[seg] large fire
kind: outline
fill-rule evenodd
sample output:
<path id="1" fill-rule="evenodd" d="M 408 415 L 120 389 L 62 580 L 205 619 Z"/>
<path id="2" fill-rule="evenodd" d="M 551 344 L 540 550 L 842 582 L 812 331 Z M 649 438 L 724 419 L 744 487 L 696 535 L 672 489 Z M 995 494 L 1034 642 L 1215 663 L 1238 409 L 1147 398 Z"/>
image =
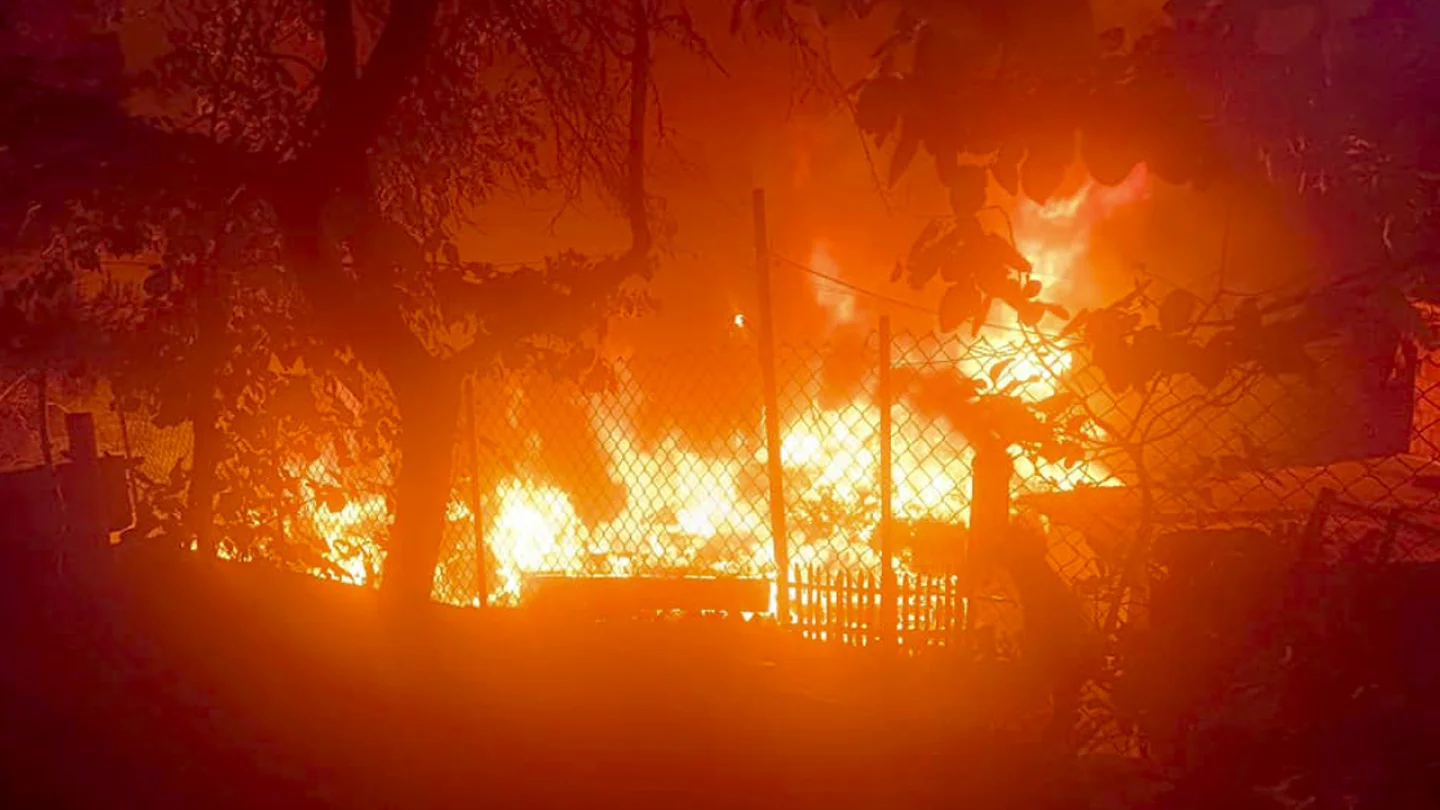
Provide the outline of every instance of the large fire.
<path id="1" fill-rule="evenodd" d="M 620 576 L 665 573 L 775 577 L 766 498 L 753 480 L 764 471 L 766 452 L 758 430 L 734 436 L 726 458 L 708 457 L 686 447 L 677 435 L 645 447 L 632 429 L 632 402 L 595 394 L 587 403 L 591 426 L 608 453 L 608 474 L 627 490 L 622 511 L 603 525 L 586 525 L 571 494 L 554 485 L 531 483 L 520 477 L 507 478 L 484 497 L 480 522 L 462 497 L 452 501 L 448 516 L 453 528 L 467 539 L 455 551 L 474 559 L 473 528 L 479 522 L 492 563 L 487 600 L 498 605 L 518 603 L 527 574 Z M 838 409 L 810 405 L 782 425 L 781 459 L 786 479 L 792 565 L 878 569 L 880 558 L 871 541 L 880 513 L 877 494 L 879 445 L 875 405 L 864 393 Z M 1144 195 L 1147 180 L 1142 166 L 1121 186 L 1106 189 L 1089 182 L 1073 196 L 1041 205 L 1020 200 L 1013 215 L 1017 248 L 1034 263 L 1033 277 L 1044 285 L 1049 299 L 1074 304 L 1073 290 L 1084 281 L 1091 226 L 1116 207 Z M 961 522 L 968 518 L 970 450 L 948 427 L 914 412 L 901 400 L 894 405 L 894 514 L 901 519 L 935 518 Z M 958 336 L 945 349 L 959 374 L 984 377 L 1001 358 L 1007 361 L 998 383 L 1016 382 L 1014 395 L 1035 401 L 1052 395 L 1072 361 L 1066 351 L 1038 348 L 1025 340 L 1011 314 L 995 310 L 996 321 L 981 333 L 989 350 L 969 353 Z M 336 511 L 316 500 L 308 516 L 334 567 L 327 575 L 360 585 L 375 578 L 383 556 L 373 538 L 388 519 L 384 496 L 355 494 Z M 1017 458 L 1017 474 L 1027 488 L 1067 488 L 1103 477 L 1093 464 L 1067 468 Z M 840 272 L 828 245 L 817 241 L 810 263 L 829 276 Z M 835 326 L 857 317 L 852 300 L 825 301 Z M 328 463 L 319 459 L 307 471 L 307 478 L 324 484 L 335 480 Z M 437 576 L 436 597 L 454 601 L 479 601 L 478 593 L 459 597 L 442 582 Z"/>

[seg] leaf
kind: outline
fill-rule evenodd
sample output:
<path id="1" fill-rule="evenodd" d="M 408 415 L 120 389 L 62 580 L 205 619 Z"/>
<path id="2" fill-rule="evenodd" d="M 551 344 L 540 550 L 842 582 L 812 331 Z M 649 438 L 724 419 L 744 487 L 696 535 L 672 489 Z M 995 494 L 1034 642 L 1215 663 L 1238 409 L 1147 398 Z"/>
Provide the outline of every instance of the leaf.
<path id="1" fill-rule="evenodd" d="M 1021 183 L 1026 196 L 1036 202 L 1044 203 L 1054 196 L 1063 183 L 1065 172 L 1073 156 L 1073 145 L 1067 132 L 1064 137 L 1049 137 L 1037 144 L 1032 144 L 1020 169 Z"/>
<path id="2" fill-rule="evenodd" d="M 1016 390 L 1025 385 L 1035 382 L 1036 377 L 1032 376 L 1025 378 L 1013 378 L 1004 386 L 999 391 L 1000 395 L 1008 396 L 1013 395 Z"/>
<path id="3" fill-rule="evenodd" d="M 1117 124 L 1106 123 L 1089 126 L 1082 134 L 1081 149 L 1087 171 L 1101 186 L 1116 187 L 1126 180 L 1139 162 L 1143 153 L 1135 138 L 1129 133 L 1115 131 Z"/>
<path id="4" fill-rule="evenodd" d="M 892 156 L 889 174 L 889 183 L 892 187 L 900 179 L 917 153 L 919 144 L 919 136 L 915 127 L 907 122 L 902 125 L 901 137 Z"/>
<path id="5" fill-rule="evenodd" d="M 922 290 L 928 283 L 942 268 L 935 251 L 927 251 L 909 265 L 909 285 L 916 290 Z"/>
<path id="6" fill-rule="evenodd" d="M 1090 310 L 1084 309 L 1068 320 L 1058 336 L 1064 338 L 1076 333 L 1084 327 L 1090 316 Z"/>
<path id="7" fill-rule="evenodd" d="M 944 333 L 952 332 L 968 319 L 977 317 L 981 303 L 981 295 L 972 284 L 959 283 L 949 287 L 942 298 L 939 308 L 939 328 Z"/>
<path id="8" fill-rule="evenodd" d="M 967 217 L 975 215 L 986 203 L 985 185 L 985 170 L 977 166 L 958 166 L 950 171 L 947 184 L 950 190 L 950 200 L 952 211 L 956 217 Z"/>
<path id="9" fill-rule="evenodd" d="M 999 378 L 1004 371 L 1012 362 L 1014 358 L 1006 358 L 993 365 L 989 371 L 988 376 L 992 384 L 998 384 Z"/>
<path id="10" fill-rule="evenodd" d="M 906 85 L 903 77 L 895 74 L 887 74 L 872 79 L 861 88 L 855 107 L 855 123 L 860 130 L 878 139 L 887 135 L 895 128 L 905 107 L 905 97 Z"/>
<path id="11" fill-rule="evenodd" d="M 979 333 L 984 326 L 990 311 L 993 306 L 994 298 L 990 296 L 984 296 L 980 306 L 975 317 L 972 321 L 971 334 L 972 337 L 978 337 Z"/>
<path id="12" fill-rule="evenodd" d="M 1050 416 L 1054 416 L 1063 412 L 1077 402 L 1078 398 L 1074 393 L 1067 391 L 1060 391 L 1036 404 L 1037 410 Z"/>
<path id="13" fill-rule="evenodd" d="M 1011 144 L 1006 144 L 999 151 L 995 160 L 990 167 L 991 175 L 1002 189 L 1012 196 L 1018 195 L 1020 186 L 1019 165 L 1024 156 L 1024 150 Z"/>
<path id="14" fill-rule="evenodd" d="M 1193 295 L 1186 291 L 1177 289 L 1166 295 L 1159 306 L 1159 324 L 1162 331 L 1168 334 L 1173 334 L 1188 327 L 1193 317 L 1198 301 Z"/>
<path id="15" fill-rule="evenodd" d="M 188 420 L 188 397 L 182 394 L 163 397 L 152 421 L 153 425 L 158 428 L 170 428 L 181 424 Z"/>
<path id="16" fill-rule="evenodd" d="M 1108 309 L 1119 311 L 1128 309 L 1137 303 L 1151 284 L 1151 280 L 1146 279 L 1144 280 L 1137 280 L 1135 287 L 1131 292 L 1108 307 Z"/>
<path id="17" fill-rule="evenodd" d="M 173 278 L 168 269 L 161 267 L 154 267 L 143 283 L 143 288 L 147 294 L 156 297 L 162 297 L 171 290 Z"/>
<path id="18" fill-rule="evenodd" d="M 909 284 L 913 289 L 920 290 L 940 271 L 939 253 L 936 249 L 941 228 L 938 222 L 932 220 L 923 230 L 911 247 L 908 258 Z"/>
<path id="19" fill-rule="evenodd" d="M 994 233 L 986 233 L 983 238 L 984 249 L 989 256 L 1002 263 L 1007 267 L 1022 272 L 1030 272 L 1033 268 L 1032 264 L 1017 248 L 1004 238 Z"/>
<path id="20" fill-rule="evenodd" d="M 1227 373 L 1229 365 L 1226 348 L 1223 344 L 1213 344 L 1193 351 L 1189 363 L 1189 373 L 1195 380 L 1208 389 L 1213 389 L 1223 381 Z"/>
<path id="21" fill-rule="evenodd" d="M 908 261 L 912 263 L 917 260 L 918 256 L 940 236 L 941 226 L 939 222 L 931 219 L 922 230 L 909 250 Z"/>
<path id="22" fill-rule="evenodd" d="M 1046 312 L 1045 307 L 1030 301 L 1012 302 L 1017 314 L 1017 319 L 1024 325 L 1033 327 L 1039 324 Z"/>

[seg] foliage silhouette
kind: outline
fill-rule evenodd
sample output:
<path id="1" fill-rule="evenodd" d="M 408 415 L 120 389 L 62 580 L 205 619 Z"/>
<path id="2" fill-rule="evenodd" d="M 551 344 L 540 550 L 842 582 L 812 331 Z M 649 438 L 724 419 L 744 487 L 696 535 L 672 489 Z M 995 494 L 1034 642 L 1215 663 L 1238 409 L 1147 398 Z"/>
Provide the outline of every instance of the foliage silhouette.
<path id="1" fill-rule="evenodd" d="M 704 52 L 683 10 L 658 3 L 583 3 L 566 15 L 517 4 L 371 3 L 213 0 L 204 4 L 172 3 L 162 10 L 170 45 L 137 87 L 98 95 L 33 81 L 30 71 L 7 72 L 3 96 L 6 173 L 20 206 L 5 213 L 38 242 L 77 223 L 100 222 L 88 247 L 93 270 L 101 257 L 161 251 L 159 231 L 171 217 L 217 216 L 223 208 L 260 211 L 262 226 L 248 232 L 270 234 L 284 282 L 298 292 L 315 336 L 380 377 L 397 413 L 398 473 L 386 579 L 397 593 L 417 600 L 429 594 L 448 492 L 450 441 L 463 376 L 531 365 L 554 369 L 590 365 L 607 316 L 632 310 L 643 302 L 630 281 L 649 275 L 650 213 L 643 182 L 651 37 L 669 37 Z M 506 269 L 463 259 L 449 237 L 476 202 L 504 185 L 534 187 L 548 176 L 575 195 L 593 188 L 615 200 L 631 224 L 631 247 L 621 255 L 597 260 L 568 253 L 537 267 Z M 173 293 L 177 267 L 163 267 L 147 278 L 146 291 L 160 299 Z M 148 114 L 134 115 L 120 105 L 127 97 L 148 99 Z M 537 158 L 542 141 L 556 158 L 551 166 Z"/>

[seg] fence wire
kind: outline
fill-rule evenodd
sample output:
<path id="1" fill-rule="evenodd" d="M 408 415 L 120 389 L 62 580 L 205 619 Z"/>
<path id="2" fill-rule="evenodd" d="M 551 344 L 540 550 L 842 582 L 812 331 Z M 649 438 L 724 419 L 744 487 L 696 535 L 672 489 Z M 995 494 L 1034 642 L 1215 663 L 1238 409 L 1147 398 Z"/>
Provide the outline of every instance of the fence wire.
<path id="1" fill-rule="evenodd" d="M 986 332 L 977 337 L 899 334 L 892 338 L 891 466 L 887 483 L 881 469 L 881 349 L 878 337 L 831 345 L 780 347 L 775 356 L 790 620 L 816 638 L 868 645 L 891 635 L 912 646 L 952 645 L 968 632 L 971 645 L 1003 645 L 1024 626 L 1016 582 L 967 570 L 974 454 L 964 417 L 913 394 L 906 381 L 979 379 L 1032 407 L 1070 394 L 1076 416 L 1071 431 L 1084 452 L 1061 463 L 1016 450 L 1012 511 L 1044 528 L 1049 566 L 1080 599 L 1093 626 L 1108 632 L 1144 605 L 1143 570 L 1136 576 L 1136 540 L 1182 531 L 1254 527 L 1279 535 L 1310 523 L 1325 491 L 1400 523 L 1388 545 L 1396 560 L 1427 544 L 1440 501 L 1440 365 L 1427 356 L 1401 373 L 1382 375 L 1334 350 L 1311 378 L 1236 376 L 1208 389 L 1183 376 L 1115 395 L 1079 352 L 1064 352 L 1019 331 Z M 433 596 L 456 605 L 518 605 L 546 584 L 637 580 L 773 582 L 778 577 L 767 471 L 766 408 L 755 346 L 740 341 L 706 353 L 616 361 L 603 387 L 530 375 L 480 381 L 469 390 L 457 429 L 444 539 Z M 345 436 L 330 436 L 318 453 L 299 452 L 279 427 L 252 434 L 221 467 L 215 519 L 222 553 L 240 559 L 268 559 L 310 573 L 370 585 L 380 578 L 393 515 L 393 473 L 387 460 L 361 460 Z M 135 457 L 134 494 L 143 515 L 180 522 L 194 443 L 187 425 L 158 429 L 145 413 L 116 413 L 103 391 L 52 391 L 49 409 L 53 451 L 64 460 L 64 410 L 95 411 L 103 451 Z M 0 460 L 7 470 L 40 464 L 38 389 L 19 385 L 0 404 Z M 888 561 L 881 543 L 881 492 L 888 483 L 893 517 Z M 262 481 L 250 473 L 267 465 L 272 475 Z M 735 602 L 715 589 L 718 609 Z"/>

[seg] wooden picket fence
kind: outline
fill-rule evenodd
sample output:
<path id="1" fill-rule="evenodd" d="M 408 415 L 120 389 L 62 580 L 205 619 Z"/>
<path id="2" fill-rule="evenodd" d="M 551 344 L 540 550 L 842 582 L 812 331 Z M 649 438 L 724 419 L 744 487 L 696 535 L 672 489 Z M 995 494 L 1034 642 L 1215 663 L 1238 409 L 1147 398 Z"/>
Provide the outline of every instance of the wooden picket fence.
<path id="1" fill-rule="evenodd" d="M 796 618 L 796 627 L 805 638 L 857 646 L 869 646 L 884 642 L 887 637 L 881 622 L 882 604 L 881 580 L 877 572 L 836 571 L 818 567 L 792 568 L 790 580 L 791 609 Z M 966 606 L 957 576 L 917 574 L 902 571 L 897 573 L 895 591 L 896 631 L 893 636 L 901 646 L 910 648 L 944 646 L 954 643 L 964 626 Z"/>

